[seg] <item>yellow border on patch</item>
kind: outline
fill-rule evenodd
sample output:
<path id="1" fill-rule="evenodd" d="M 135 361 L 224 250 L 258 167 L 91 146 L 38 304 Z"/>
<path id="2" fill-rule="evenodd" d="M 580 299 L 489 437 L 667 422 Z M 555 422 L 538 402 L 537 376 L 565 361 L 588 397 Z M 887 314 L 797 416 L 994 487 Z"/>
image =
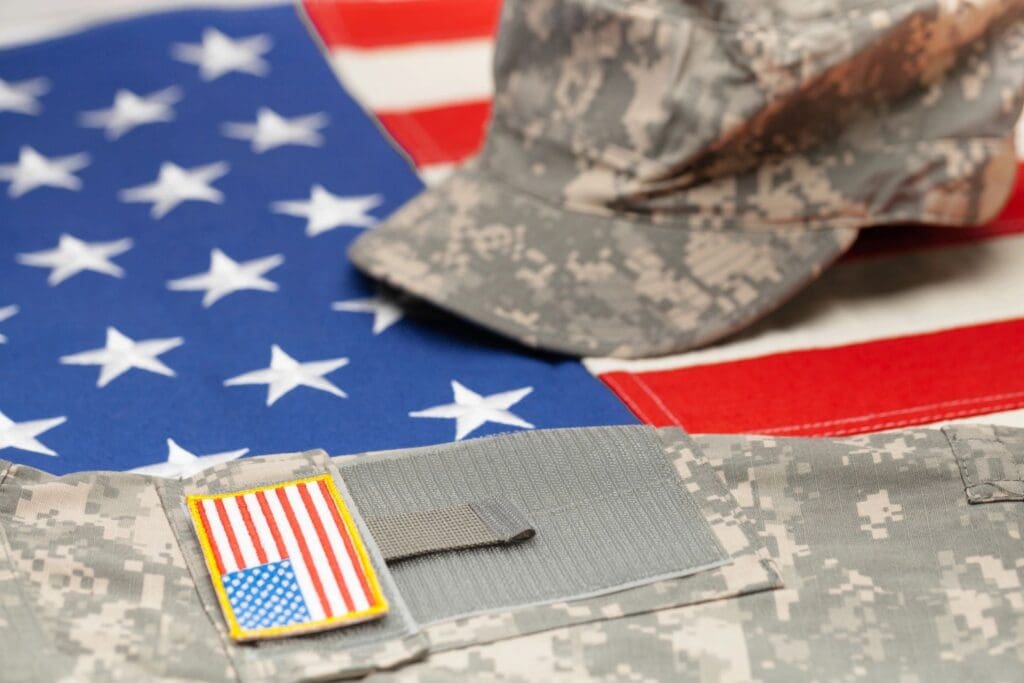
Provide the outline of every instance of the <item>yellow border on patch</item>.
<path id="1" fill-rule="evenodd" d="M 203 552 L 204 560 L 210 574 L 215 592 L 229 627 L 229 634 L 233 640 L 242 641 L 273 638 L 325 630 L 329 628 L 367 621 L 388 612 L 389 606 L 383 594 L 377 576 L 354 521 L 330 474 L 317 476 L 220 494 L 203 494 L 186 496 L 187 506 Z M 293 485 L 320 481 L 324 481 L 351 539 L 361 567 L 369 585 L 373 606 L 365 610 L 305 623 L 251 630 L 243 629 L 239 624 L 228 599 L 222 575 L 217 566 L 212 547 L 201 520 L 198 505 L 200 501 L 220 499 L 273 490 Z"/>

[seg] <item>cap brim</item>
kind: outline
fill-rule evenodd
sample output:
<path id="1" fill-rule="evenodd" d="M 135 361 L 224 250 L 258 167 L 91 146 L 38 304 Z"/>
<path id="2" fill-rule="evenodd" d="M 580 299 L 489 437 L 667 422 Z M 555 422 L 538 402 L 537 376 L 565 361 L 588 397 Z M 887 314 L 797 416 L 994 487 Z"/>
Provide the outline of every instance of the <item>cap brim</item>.
<path id="1" fill-rule="evenodd" d="M 812 280 L 853 243 L 858 230 L 790 227 L 775 230 L 699 229 L 563 210 L 464 169 L 411 201 L 380 226 L 361 235 L 348 250 L 352 262 L 364 272 L 528 346 L 574 355 L 640 357 L 679 352 L 718 340 L 772 311 Z"/>

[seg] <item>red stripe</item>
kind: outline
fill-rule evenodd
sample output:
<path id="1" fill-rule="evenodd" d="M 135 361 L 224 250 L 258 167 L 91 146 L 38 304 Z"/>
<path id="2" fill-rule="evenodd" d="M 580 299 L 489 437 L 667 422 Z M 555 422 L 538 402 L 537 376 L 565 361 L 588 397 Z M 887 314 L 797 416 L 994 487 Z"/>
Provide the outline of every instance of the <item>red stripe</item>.
<path id="1" fill-rule="evenodd" d="M 695 433 L 750 433 L 821 436 L 855 434 L 1024 407 L 1024 318 L 1007 321 L 823 349 L 796 351 L 731 362 L 637 374 L 614 372 L 601 377 L 646 423 L 662 426 L 678 424 Z"/>
<path id="2" fill-rule="evenodd" d="M 642 383 L 638 382 L 636 375 L 626 372 L 615 372 L 602 375 L 601 379 L 619 396 L 631 411 L 645 423 L 666 426 L 670 425 L 679 426 L 674 416 L 666 410 L 658 398 L 649 392 Z"/>
<path id="3" fill-rule="evenodd" d="M 274 541 L 278 557 L 282 560 L 288 558 L 287 551 L 272 512 L 266 499 L 263 491 L 256 491 L 255 495 Z"/>
<path id="4" fill-rule="evenodd" d="M 227 515 L 225 507 L 222 499 L 216 498 L 213 502 L 222 526 L 228 541 L 229 547 L 235 560 L 237 570 L 246 566 L 233 529 Z"/>
<path id="5" fill-rule="evenodd" d="M 473 154 L 482 146 L 490 111 L 490 101 L 478 101 L 404 112 L 377 112 L 377 118 L 394 139 L 410 156 L 417 166 L 441 163 L 452 163 L 460 161 Z"/>
<path id="6" fill-rule="evenodd" d="M 250 514 L 247 503 L 243 496 L 236 496 L 235 499 L 239 508 L 240 513 L 248 533 L 256 551 L 258 561 L 261 565 L 267 562 L 267 557 Z"/>
<path id="7" fill-rule="evenodd" d="M 316 531 L 317 537 L 326 556 L 333 575 L 342 595 L 346 607 L 349 612 L 355 611 L 355 607 L 335 555 L 332 549 L 325 529 L 307 489 L 307 485 L 299 484 L 297 488 Z"/>
<path id="8" fill-rule="evenodd" d="M 423 42 L 468 39 L 493 36 L 496 31 L 501 2 L 497 0 L 407 0 L 384 2 L 377 0 L 365 0 L 327 1 L 305 0 L 304 7 L 326 46 L 377 47 Z"/>
<path id="9" fill-rule="evenodd" d="M 360 560 L 360 556 L 356 551 L 347 529 L 324 480 L 320 480 L 318 484 L 332 514 L 333 519 L 345 544 L 346 552 L 353 560 L 353 564 L 362 589 L 371 607 L 377 604 L 376 598 L 370 589 Z"/>
<path id="10" fill-rule="evenodd" d="M 293 535 L 299 547 L 301 555 L 314 586 L 316 592 L 325 613 L 328 617 L 333 616 L 326 594 L 316 567 L 313 562 L 307 544 L 299 526 L 293 510 L 283 488 L 275 489 L 279 501 L 283 509 Z"/>
<path id="11" fill-rule="evenodd" d="M 214 558 L 215 563 L 218 573 L 222 575 L 225 571 L 219 548 L 215 540 L 205 509 L 204 502 L 200 500 L 196 502 L 196 509 L 200 518 L 204 531 Z"/>

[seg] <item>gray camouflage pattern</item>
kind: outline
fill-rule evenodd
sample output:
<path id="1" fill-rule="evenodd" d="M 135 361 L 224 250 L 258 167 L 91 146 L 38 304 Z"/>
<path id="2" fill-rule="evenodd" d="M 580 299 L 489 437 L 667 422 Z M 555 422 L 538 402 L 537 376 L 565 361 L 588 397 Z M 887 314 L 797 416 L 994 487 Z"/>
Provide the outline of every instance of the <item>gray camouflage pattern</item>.
<path id="1" fill-rule="evenodd" d="M 936 681 L 1019 682 L 1024 661 L 1024 506 L 1020 498 L 1004 497 L 976 505 L 964 489 L 993 482 L 961 479 L 959 458 L 981 476 L 1021 483 L 1024 429 L 964 425 L 943 431 L 922 429 L 863 436 L 841 440 L 730 436 L 695 437 L 709 464 L 727 484 L 744 515 L 753 521 L 783 576 L 782 589 L 554 630 L 431 656 L 424 662 L 370 677 L 370 681 L 435 682 L 459 680 L 517 682 L 538 681 L 750 681 L 788 683 L 794 681 L 891 681 L 929 683 Z M 954 455 L 958 443 L 971 443 L 971 450 Z M 1014 471 L 1000 469 L 1008 462 L 1018 463 Z"/>
<path id="2" fill-rule="evenodd" d="M 247 459 L 242 467 L 219 466 L 182 483 L 128 473 L 93 472 L 57 477 L 20 465 L 0 463 L 0 639 L 2 646 L 0 681 L 139 681 L 156 680 L 211 681 L 303 680 L 361 675 L 376 667 L 392 666 L 425 654 L 426 638 L 415 628 L 390 629 L 386 639 L 372 637 L 382 621 L 395 622 L 396 616 L 347 628 L 341 638 L 332 632 L 242 646 L 232 645 L 183 504 L 185 492 L 202 492 L 285 480 L 332 471 L 322 451 L 280 457 Z M 401 610 L 400 600 L 389 594 L 393 614 Z M 385 570 L 380 577 L 387 591 Z"/>
<path id="3" fill-rule="evenodd" d="M 230 639 L 184 501 L 187 495 L 229 492 L 330 472 L 345 498 L 349 498 L 338 466 L 321 451 L 251 458 L 221 464 L 181 481 L 124 473 L 95 472 L 55 477 L 25 466 L 0 462 L 0 643 L 4 643 L 3 681 L 98 680 L 108 681 L 167 680 L 243 681 L 307 680 L 359 676 L 376 669 L 399 666 L 435 650 L 450 649 L 642 611 L 718 599 L 782 586 L 768 551 L 717 476 L 681 431 L 656 432 L 640 426 L 587 429 L 599 441 L 602 432 L 631 431 L 654 434 L 655 449 L 671 460 L 687 490 L 729 558 L 729 564 L 682 578 L 647 582 L 620 592 L 441 621 L 420 627 L 413 622 L 365 525 L 361 531 L 392 610 L 384 619 L 321 633 L 238 645 Z M 579 429 L 506 435 L 488 439 L 495 449 L 510 441 L 555 438 Z M 358 525 L 358 500 L 348 499 Z M 359 455 L 359 460 L 390 456 L 386 453 Z"/>
<path id="4" fill-rule="evenodd" d="M 526 345 L 572 354 L 634 357 L 676 352 L 713 342 L 778 307 L 850 246 L 859 228 L 896 223 L 979 224 L 995 216 L 1011 190 L 1016 166 L 1012 135 L 1024 97 L 1024 0 L 914 0 L 844 3 L 839 0 L 765 3 L 580 0 L 507 0 L 503 7 L 495 64 L 496 96 L 484 151 L 452 177 L 416 198 L 352 245 L 349 256 L 359 269 Z"/>
<path id="5" fill-rule="evenodd" d="M 804 439 L 730 435 L 690 437 L 675 429 L 656 430 L 668 457 L 733 562 L 686 578 L 659 581 L 610 595 L 447 621 L 350 649 L 327 633 L 282 640 L 270 647 L 239 646 L 223 639 L 215 602 L 203 594 L 209 577 L 189 572 L 193 557 L 176 520 L 184 492 L 230 490 L 329 470 L 336 478 L 340 468 L 318 451 L 222 464 L 181 483 L 136 474 L 96 472 L 54 477 L 28 467 L 0 462 L 0 637 L 3 681 L 306 680 L 370 674 L 370 681 L 713 681 L 884 680 L 915 682 L 978 680 L 1019 682 L 1024 653 L 1024 429 L 973 425 L 936 430 L 919 429 L 839 439 Z"/>
<path id="6" fill-rule="evenodd" d="M 973 503 L 979 503 L 1005 500 L 1024 501 L 1024 433 L 996 426 L 979 425 L 960 429 L 950 435 L 951 444 L 956 454 L 968 499 Z"/>
<path id="7" fill-rule="evenodd" d="M 0 640 L 3 652 L 0 678 L 6 681 L 139 681 L 157 678 L 184 680 L 233 680 L 230 664 L 223 654 L 211 622 L 203 616 L 203 608 L 152 481 L 140 475 L 103 472 L 83 473 L 57 478 L 31 468 L 3 463 L 0 467 L 0 531 L 4 544 L 0 549 L 0 596 Z M 202 618 L 180 619 L 181 614 L 195 614 Z"/>

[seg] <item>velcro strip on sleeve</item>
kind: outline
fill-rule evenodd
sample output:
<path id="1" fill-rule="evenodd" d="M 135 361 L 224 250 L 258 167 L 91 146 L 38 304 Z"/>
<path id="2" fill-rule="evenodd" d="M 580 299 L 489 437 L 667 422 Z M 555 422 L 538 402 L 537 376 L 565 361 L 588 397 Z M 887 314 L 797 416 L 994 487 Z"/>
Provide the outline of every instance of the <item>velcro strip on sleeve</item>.
<path id="1" fill-rule="evenodd" d="M 385 560 L 391 562 L 427 554 L 515 543 L 527 540 L 535 535 L 535 530 L 526 515 L 512 504 L 497 501 L 487 500 L 422 511 L 375 517 L 367 517 L 365 521 Z"/>

